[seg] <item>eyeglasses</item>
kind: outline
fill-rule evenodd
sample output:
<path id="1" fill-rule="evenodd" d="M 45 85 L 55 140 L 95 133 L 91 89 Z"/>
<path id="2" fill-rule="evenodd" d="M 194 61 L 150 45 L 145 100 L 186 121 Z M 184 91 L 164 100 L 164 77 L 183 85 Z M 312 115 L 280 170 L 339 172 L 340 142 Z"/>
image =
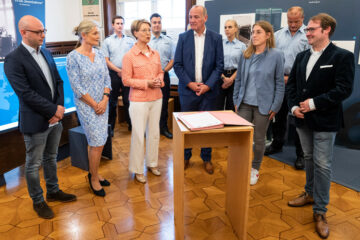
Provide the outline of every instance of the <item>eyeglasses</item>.
<path id="1" fill-rule="evenodd" d="M 321 26 L 317 26 L 319 27 L 315 27 L 305 28 L 304 31 L 305 33 L 309 33 L 307 32 L 312 33 L 318 28 L 321 28 Z"/>
<path id="2" fill-rule="evenodd" d="M 47 29 L 39 30 L 38 31 L 30 30 L 29 31 L 28 29 L 24 31 L 28 31 L 34 33 L 38 35 L 46 34 L 47 33 Z"/>
<path id="3" fill-rule="evenodd" d="M 142 29 L 144 30 L 139 30 L 139 32 L 146 33 L 151 33 L 151 30 L 149 29 Z"/>
<path id="4" fill-rule="evenodd" d="M 230 26 L 226 26 L 223 28 L 228 29 L 232 29 L 234 27 Z"/>

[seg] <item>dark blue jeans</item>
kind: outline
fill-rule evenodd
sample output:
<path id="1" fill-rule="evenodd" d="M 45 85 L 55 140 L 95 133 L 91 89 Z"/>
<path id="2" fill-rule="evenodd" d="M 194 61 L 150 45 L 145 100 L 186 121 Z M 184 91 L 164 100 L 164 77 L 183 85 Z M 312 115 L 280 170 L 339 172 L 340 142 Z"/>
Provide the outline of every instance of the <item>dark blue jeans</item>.
<path id="1" fill-rule="evenodd" d="M 313 196 L 314 202 L 313 209 L 314 213 L 322 214 L 327 212 L 327 206 L 329 202 L 329 193 L 332 169 L 333 151 L 336 132 L 318 132 L 310 130 L 308 127 L 304 126 L 297 129 L 304 153 L 306 176 L 306 180 L 305 191 L 311 196 Z"/>
<path id="2" fill-rule="evenodd" d="M 216 100 L 214 99 L 206 99 L 203 94 L 202 96 L 191 96 L 192 100 L 193 101 L 189 101 L 189 97 L 187 96 L 179 96 L 180 101 L 181 109 L 182 112 L 189 111 L 211 111 L 216 110 Z M 203 161 L 206 162 L 211 161 L 211 155 L 212 149 L 210 148 L 201 148 L 201 153 L 200 155 Z M 184 150 L 184 156 L 185 160 L 189 160 L 191 158 L 192 154 L 192 148 L 188 148 Z"/>
<path id="3" fill-rule="evenodd" d="M 34 204 L 44 201 L 43 195 L 43 191 L 40 185 L 39 173 L 39 169 L 43 164 L 44 178 L 46 182 L 47 193 L 54 193 L 59 190 L 57 174 L 57 161 L 56 163 L 58 148 L 63 127 L 60 123 L 56 125 L 49 128 L 45 131 L 40 133 L 30 134 L 24 134 L 24 138 L 26 151 L 25 175 L 27 183 L 28 191 L 32 199 Z"/>

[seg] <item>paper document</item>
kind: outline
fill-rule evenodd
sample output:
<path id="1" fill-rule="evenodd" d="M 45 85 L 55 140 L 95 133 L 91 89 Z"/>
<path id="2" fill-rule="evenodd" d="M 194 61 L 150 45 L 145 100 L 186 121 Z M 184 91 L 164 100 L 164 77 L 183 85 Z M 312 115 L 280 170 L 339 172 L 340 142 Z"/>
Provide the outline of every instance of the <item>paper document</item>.
<path id="1" fill-rule="evenodd" d="M 222 128 L 226 125 L 247 126 L 253 126 L 253 124 L 249 122 L 242 118 L 232 111 L 212 111 L 208 112 L 188 113 L 183 113 L 178 116 L 179 120 L 184 123 L 184 125 L 192 131 L 212 129 L 218 128 Z"/>
<path id="2" fill-rule="evenodd" d="M 190 130 L 196 130 L 214 128 L 222 128 L 224 124 L 210 113 L 208 112 L 199 112 L 201 113 L 184 114 L 180 115 L 179 118 Z"/>

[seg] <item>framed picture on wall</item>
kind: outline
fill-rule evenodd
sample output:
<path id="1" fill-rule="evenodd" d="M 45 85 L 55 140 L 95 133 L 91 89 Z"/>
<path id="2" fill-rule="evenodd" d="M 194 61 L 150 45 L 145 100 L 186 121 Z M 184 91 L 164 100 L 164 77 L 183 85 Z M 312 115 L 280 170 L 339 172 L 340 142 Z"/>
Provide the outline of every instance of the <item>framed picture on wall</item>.
<path id="1" fill-rule="evenodd" d="M 255 13 L 248 13 L 244 14 L 238 14 L 224 15 L 220 15 L 220 31 L 219 31 L 223 38 L 227 38 L 226 37 L 224 30 L 224 25 L 227 19 L 234 19 L 237 23 L 239 27 L 239 40 L 245 44 L 248 45 L 249 41 L 250 41 L 251 29 L 252 26 L 255 22 Z"/>

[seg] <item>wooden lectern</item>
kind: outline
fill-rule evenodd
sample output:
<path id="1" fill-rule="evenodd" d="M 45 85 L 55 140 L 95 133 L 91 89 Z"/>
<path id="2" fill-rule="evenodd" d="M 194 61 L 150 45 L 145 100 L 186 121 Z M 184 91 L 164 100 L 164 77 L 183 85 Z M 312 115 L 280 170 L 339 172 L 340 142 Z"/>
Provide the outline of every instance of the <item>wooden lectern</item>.
<path id="1" fill-rule="evenodd" d="M 247 126 L 232 126 L 216 129 L 190 132 L 177 118 L 178 113 L 173 113 L 173 160 L 174 188 L 174 208 L 175 238 L 178 240 L 184 239 L 184 148 L 203 147 L 223 147 L 227 146 L 229 151 L 227 169 L 226 194 L 226 212 L 232 225 L 234 231 L 238 238 L 243 240 L 247 237 L 246 230 L 250 190 L 250 180 L 252 153 L 253 137 L 253 127 Z"/>

